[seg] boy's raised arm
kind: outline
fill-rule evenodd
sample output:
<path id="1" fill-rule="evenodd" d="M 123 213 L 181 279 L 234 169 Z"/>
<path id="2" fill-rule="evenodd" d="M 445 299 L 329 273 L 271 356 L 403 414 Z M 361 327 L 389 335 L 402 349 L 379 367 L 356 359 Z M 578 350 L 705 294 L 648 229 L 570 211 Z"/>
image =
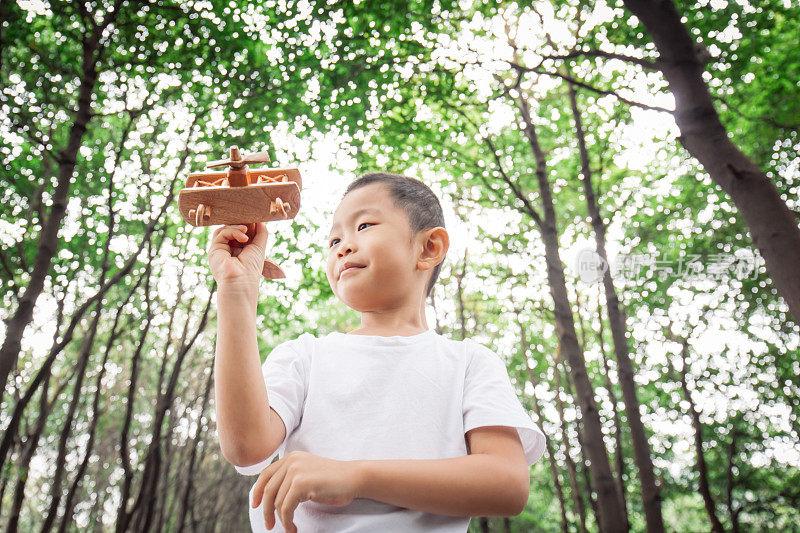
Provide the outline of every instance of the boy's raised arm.
<path id="1" fill-rule="evenodd" d="M 234 465 L 243 466 L 257 463 L 270 455 L 283 440 L 285 431 L 282 421 L 269 407 L 267 392 L 261 370 L 256 337 L 256 309 L 258 297 L 258 281 L 254 284 L 242 282 L 220 284 L 217 292 L 218 326 L 214 369 L 217 423 L 220 445 L 223 456 Z"/>

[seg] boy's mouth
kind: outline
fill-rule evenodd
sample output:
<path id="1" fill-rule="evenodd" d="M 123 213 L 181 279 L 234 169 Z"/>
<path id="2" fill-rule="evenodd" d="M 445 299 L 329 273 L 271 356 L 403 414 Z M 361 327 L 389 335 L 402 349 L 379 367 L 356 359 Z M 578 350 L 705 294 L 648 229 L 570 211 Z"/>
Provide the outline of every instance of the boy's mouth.
<path id="1" fill-rule="evenodd" d="M 342 267 L 339 272 L 339 278 L 341 278 L 346 272 L 353 271 L 365 268 L 365 265 L 355 263 L 347 262 Z"/>

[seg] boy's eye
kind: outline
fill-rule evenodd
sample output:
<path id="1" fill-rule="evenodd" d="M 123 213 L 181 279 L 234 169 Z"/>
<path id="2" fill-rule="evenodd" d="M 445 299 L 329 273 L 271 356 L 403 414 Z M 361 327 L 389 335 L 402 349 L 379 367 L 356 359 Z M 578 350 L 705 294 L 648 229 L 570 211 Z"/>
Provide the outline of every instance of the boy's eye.
<path id="1" fill-rule="evenodd" d="M 331 247 L 336 244 L 334 242 L 339 240 L 338 238 L 334 238 L 330 240 L 329 247 Z M 372 223 L 368 223 L 364 222 L 364 223 L 359 224 L 357 228 L 358 229 L 360 230 L 361 226 L 366 225 L 375 225 Z"/>

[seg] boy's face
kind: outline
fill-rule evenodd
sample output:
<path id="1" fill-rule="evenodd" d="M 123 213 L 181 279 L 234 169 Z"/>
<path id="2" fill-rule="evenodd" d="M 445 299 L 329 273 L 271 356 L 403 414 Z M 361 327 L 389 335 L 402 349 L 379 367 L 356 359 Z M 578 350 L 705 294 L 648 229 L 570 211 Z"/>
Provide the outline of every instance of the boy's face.
<path id="1" fill-rule="evenodd" d="M 406 212 L 394 206 L 386 185 L 382 183 L 373 183 L 353 190 L 344 197 L 334 213 L 331 231 L 327 243 L 329 247 L 326 275 L 335 295 L 343 302 L 354 310 L 361 312 L 392 308 L 427 286 L 430 270 L 418 270 L 418 256 L 422 249 L 422 243 L 411 242 L 411 230 Z M 346 261 L 362 266 L 342 272 Z"/>

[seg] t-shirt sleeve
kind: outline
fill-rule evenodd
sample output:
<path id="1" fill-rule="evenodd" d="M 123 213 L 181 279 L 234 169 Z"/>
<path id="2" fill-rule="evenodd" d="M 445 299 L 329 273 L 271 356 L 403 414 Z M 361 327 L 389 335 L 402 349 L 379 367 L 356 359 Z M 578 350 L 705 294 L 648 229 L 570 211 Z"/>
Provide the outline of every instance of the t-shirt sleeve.
<path id="1" fill-rule="evenodd" d="M 284 342 L 275 347 L 262 365 L 262 374 L 267 390 L 269 405 L 282 419 L 286 428 L 286 436 L 280 445 L 271 455 L 260 462 L 253 465 L 243 466 L 234 465 L 236 471 L 244 475 L 257 475 L 270 464 L 276 456 L 285 456 L 286 440 L 299 424 L 302 415 L 308 381 L 307 377 L 308 373 L 309 356 L 304 339 L 297 339 Z"/>
<path id="2" fill-rule="evenodd" d="M 463 417 L 465 433 L 473 428 L 485 426 L 509 426 L 517 429 L 528 465 L 532 465 L 543 455 L 545 444 L 544 435 L 521 403 L 511 383 L 505 364 L 495 352 L 475 341 L 467 340 L 469 349 L 463 396 Z"/>

